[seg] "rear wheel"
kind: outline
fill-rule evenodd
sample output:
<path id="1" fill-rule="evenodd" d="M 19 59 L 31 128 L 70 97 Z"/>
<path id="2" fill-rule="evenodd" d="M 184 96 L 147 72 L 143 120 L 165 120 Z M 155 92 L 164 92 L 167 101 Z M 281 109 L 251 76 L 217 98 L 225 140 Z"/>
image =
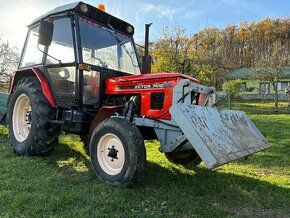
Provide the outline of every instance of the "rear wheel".
<path id="1" fill-rule="evenodd" d="M 125 119 L 119 118 L 110 118 L 105 120 L 97 126 L 92 135 L 90 143 L 90 155 L 93 168 L 96 174 L 101 180 L 114 186 L 123 187 L 127 187 L 133 184 L 141 173 L 143 171 L 146 159 L 146 152 L 143 139 L 141 134 L 137 128 L 132 123 Z"/>
<path id="2" fill-rule="evenodd" d="M 175 164 L 179 164 L 184 166 L 185 168 L 189 169 L 193 169 L 199 165 L 202 161 L 198 154 L 197 153 L 194 149 L 189 149 L 191 150 L 186 150 L 176 151 L 165 153 L 166 158 L 171 162 Z"/>
<path id="3" fill-rule="evenodd" d="M 55 111 L 50 105 L 44 97 L 42 91 L 40 84 L 37 78 L 31 77 L 27 77 L 19 81 L 14 89 L 9 101 L 7 111 L 7 117 L 10 139 L 15 152 L 20 155 L 43 155 L 47 154 L 53 150 L 56 144 L 58 144 L 58 137 L 61 131 L 59 125 L 50 123 L 49 119 L 53 117 Z"/>

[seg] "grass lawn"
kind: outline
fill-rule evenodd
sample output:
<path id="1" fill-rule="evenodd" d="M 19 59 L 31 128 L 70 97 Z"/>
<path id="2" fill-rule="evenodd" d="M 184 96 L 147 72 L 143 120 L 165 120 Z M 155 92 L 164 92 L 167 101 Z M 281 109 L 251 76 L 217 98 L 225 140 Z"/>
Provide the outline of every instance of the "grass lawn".
<path id="1" fill-rule="evenodd" d="M 215 170 L 207 170 L 203 165 L 194 171 L 190 171 L 170 163 L 166 159 L 163 154 L 158 152 L 158 141 L 146 141 L 147 155 L 147 165 L 139 183 L 131 189 L 124 189 L 114 188 L 99 181 L 93 173 L 89 159 L 78 137 L 73 135 L 61 135 L 60 142 L 53 154 L 47 157 L 23 157 L 17 156 L 12 152 L 6 130 L 0 127 L 0 167 L 0 216 L 9 217 L 38 217 L 42 216 L 67 217 L 88 217 L 99 216 L 136 217 L 140 216 L 151 217 L 239 217 L 290 217 L 290 114 L 285 114 L 273 112 L 273 102 L 260 103 L 255 101 L 241 102 L 235 102 L 234 109 L 244 110 L 268 139 L 272 147 L 266 151 L 255 154 L 246 160 L 242 160 L 220 167 Z M 287 103 L 281 105 L 284 112 L 290 110 L 286 107 Z"/>

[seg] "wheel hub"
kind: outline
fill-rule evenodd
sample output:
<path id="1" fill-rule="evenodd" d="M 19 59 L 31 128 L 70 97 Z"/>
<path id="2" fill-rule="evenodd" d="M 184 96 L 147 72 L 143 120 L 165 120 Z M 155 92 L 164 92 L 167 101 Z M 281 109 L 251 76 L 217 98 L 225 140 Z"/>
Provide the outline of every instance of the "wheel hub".
<path id="1" fill-rule="evenodd" d="M 113 144 L 112 148 L 108 148 L 109 152 L 107 156 L 112 158 L 111 161 L 114 161 L 114 159 L 118 159 L 117 155 L 118 151 L 119 150 L 116 150 L 114 145 Z"/>
<path id="2" fill-rule="evenodd" d="M 26 119 L 25 119 L 27 124 L 31 124 L 31 122 L 32 116 L 31 111 L 27 111 L 26 115 Z"/>

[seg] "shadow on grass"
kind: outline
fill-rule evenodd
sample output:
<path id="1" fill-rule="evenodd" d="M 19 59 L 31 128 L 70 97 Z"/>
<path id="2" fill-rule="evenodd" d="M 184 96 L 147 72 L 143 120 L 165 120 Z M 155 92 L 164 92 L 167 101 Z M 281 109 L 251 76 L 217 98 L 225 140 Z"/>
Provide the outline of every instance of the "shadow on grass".
<path id="1" fill-rule="evenodd" d="M 156 155 L 155 162 L 147 161 L 144 174 L 141 175 L 138 183 L 130 189 L 123 189 L 113 188 L 100 182 L 94 174 L 89 159 L 80 147 L 80 142 L 76 145 L 63 143 L 58 145 L 54 153 L 50 156 L 41 158 L 37 157 L 18 157 L 6 148 L 9 140 L 3 139 L 2 162 L 8 163 L 7 168 L 12 172 L 6 172 L 6 184 L 2 194 L 6 196 L 6 200 L 2 202 L 5 212 L 10 204 L 16 201 L 15 199 L 27 199 L 26 189 L 31 191 L 32 196 L 27 203 L 23 214 L 29 215 L 31 210 L 35 212 L 39 210 L 44 214 L 61 215 L 89 214 L 93 215 L 112 216 L 117 215 L 121 217 L 135 216 L 168 216 L 191 217 L 195 216 L 210 217 L 237 216 L 260 217 L 287 217 L 290 213 L 289 204 L 290 190 L 267 182 L 235 174 L 209 170 L 202 168 L 198 168 L 194 171 L 189 171 L 166 162 L 163 156 L 158 153 L 150 153 L 148 159 L 152 160 L 152 155 Z M 6 190 L 18 190 L 10 197 Z M 45 203 L 50 206 L 44 208 L 39 206 Z M 19 180 L 20 175 L 24 177 L 25 181 Z M 59 202 L 63 203 L 63 207 L 59 207 Z M 21 171 L 26 168 L 25 175 Z M 33 167 L 33 171 L 27 170 Z"/>
<path id="2" fill-rule="evenodd" d="M 88 150 L 82 149 L 84 150 L 80 151 L 69 145 L 64 143 L 59 143 L 61 144 L 58 144 L 54 152 L 50 155 L 44 158 L 49 166 L 57 167 L 59 171 L 69 175 L 75 175 L 85 173 L 92 171 L 91 166 L 91 164 L 89 160 L 89 156 L 85 154 L 87 153 L 88 155 Z"/>
<path id="3" fill-rule="evenodd" d="M 241 159 L 236 162 L 236 164 L 240 165 L 251 164 L 255 166 L 265 168 L 263 169 L 273 170 L 276 168 L 289 168 L 290 164 L 290 147 L 284 146 L 278 147 L 280 148 L 275 147 L 269 148 L 269 149 L 256 154 L 252 155 L 245 159 Z M 286 174 L 290 175 L 290 171 Z"/>
<path id="4" fill-rule="evenodd" d="M 190 171 L 170 165 L 164 167 L 154 162 L 147 162 L 144 173 L 140 178 L 139 182 L 130 189 L 105 188 L 104 191 L 109 196 L 116 193 L 122 196 L 122 200 L 128 204 L 132 204 L 135 211 L 142 211 L 144 204 L 148 204 L 150 209 L 157 214 L 161 211 L 165 214 L 170 214 L 169 211 L 173 214 L 180 214 L 184 216 L 191 214 L 207 215 L 230 214 L 228 215 L 267 217 L 286 217 L 290 212 L 289 208 L 290 190 L 259 180 L 231 173 L 227 173 L 198 168 L 194 171 Z M 94 192 L 94 188 L 99 187 L 100 182 L 93 173 L 89 159 L 83 153 L 73 149 L 69 146 L 65 144 L 59 144 L 55 153 L 49 157 L 44 158 L 51 168 L 58 168 L 60 172 L 69 176 L 74 176 L 78 177 L 87 176 L 90 178 L 86 185 L 92 186 L 92 192 Z M 86 170 L 78 170 L 78 163 Z M 61 165 L 59 164 L 67 161 L 67 164 Z M 128 216 L 128 213 L 123 214 Z"/>
<path id="5" fill-rule="evenodd" d="M 227 173 L 210 170 L 203 168 L 198 168 L 193 172 L 184 173 L 177 169 L 166 169 L 155 163 L 147 162 L 146 171 L 143 177 L 142 188 L 150 190 L 156 195 L 162 194 L 168 201 L 175 201 L 178 207 L 183 207 L 185 211 L 191 205 L 203 205 L 205 210 L 211 208 L 215 208 L 234 215 L 256 217 L 287 217 L 290 213 L 289 205 L 290 193 L 290 189 L 283 188 L 263 181 L 231 173 Z"/>

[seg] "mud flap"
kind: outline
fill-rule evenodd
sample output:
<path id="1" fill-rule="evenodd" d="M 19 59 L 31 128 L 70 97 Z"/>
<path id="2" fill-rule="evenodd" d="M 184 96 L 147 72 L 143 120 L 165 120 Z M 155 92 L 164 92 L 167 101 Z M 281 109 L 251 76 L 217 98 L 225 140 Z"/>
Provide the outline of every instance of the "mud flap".
<path id="1" fill-rule="evenodd" d="M 206 107 L 194 105 L 189 105 L 185 103 L 174 103 L 170 110 L 172 117 L 204 162 L 209 169 L 214 168 L 265 149 L 270 147 L 269 143 L 244 112 L 229 110 L 219 110 L 215 108 Z"/>

